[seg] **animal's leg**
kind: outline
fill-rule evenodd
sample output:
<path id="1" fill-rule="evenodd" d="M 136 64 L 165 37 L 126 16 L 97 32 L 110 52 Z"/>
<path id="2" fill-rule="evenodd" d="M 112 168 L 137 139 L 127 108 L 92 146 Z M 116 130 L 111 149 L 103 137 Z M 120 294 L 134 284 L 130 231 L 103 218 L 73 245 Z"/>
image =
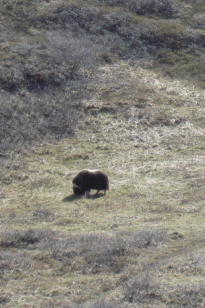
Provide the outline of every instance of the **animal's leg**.
<path id="1" fill-rule="evenodd" d="M 89 190 L 86 190 L 86 195 L 89 196 Z"/>
<path id="2" fill-rule="evenodd" d="M 97 195 L 99 191 L 98 189 L 95 195 Z"/>
<path id="3" fill-rule="evenodd" d="M 106 194 L 106 190 L 104 190 L 104 194 Z"/>

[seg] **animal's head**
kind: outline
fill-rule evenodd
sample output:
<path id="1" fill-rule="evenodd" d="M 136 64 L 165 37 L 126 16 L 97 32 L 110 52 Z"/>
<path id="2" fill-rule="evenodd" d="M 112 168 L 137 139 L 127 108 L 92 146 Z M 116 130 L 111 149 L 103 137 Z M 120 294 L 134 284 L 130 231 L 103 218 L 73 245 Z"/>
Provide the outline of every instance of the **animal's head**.
<path id="1" fill-rule="evenodd" d="M 73 190 L 74 194 L 83 194 L 86 192 L 82 190 L 81 187 L 74 183 L 73 184 Z"/>

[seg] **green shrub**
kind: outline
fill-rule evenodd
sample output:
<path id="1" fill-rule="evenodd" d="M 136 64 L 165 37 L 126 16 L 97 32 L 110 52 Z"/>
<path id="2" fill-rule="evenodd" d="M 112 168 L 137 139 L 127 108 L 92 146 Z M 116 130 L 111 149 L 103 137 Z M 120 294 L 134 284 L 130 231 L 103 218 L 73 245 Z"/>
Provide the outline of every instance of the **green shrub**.
<path id="1" fill-rule="evenodd" d="M 30 24 L 29 23 L 24 21 L 23 21 L 18 20 L 14 21 L 14 29 L 19 32 L 23 32 L 28 33 L 30 26 Z"/>
<path id="2" fill-rule="evenodd" d="M 183 39 L 185 35 L 185 33 L 186 27 L 182 26 L 180 23 L 172 22 L 165 22 L 163 23 L 162 23 L 157 26 L 156 35 L 158 42 L 165 44 L 166 44 L 166 47 L 171 49 L 174 50 L 180 50 L 184 48 L 185 46 L 184 40 Z"/>

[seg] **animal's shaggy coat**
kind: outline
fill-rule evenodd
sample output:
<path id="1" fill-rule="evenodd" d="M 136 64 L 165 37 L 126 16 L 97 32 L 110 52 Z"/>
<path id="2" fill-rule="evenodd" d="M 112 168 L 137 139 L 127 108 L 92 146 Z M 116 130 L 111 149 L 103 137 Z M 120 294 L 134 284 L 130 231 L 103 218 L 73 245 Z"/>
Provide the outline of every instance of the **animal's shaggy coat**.
<path id="1" fill-rule="evenodd" d="M 108 191 L 109 189 L 109 183 L 108 178 L 106 174 L 100 170 L 90 170 L 86 169 L 81 171 L 77 174 L 73 180 L 73 192 L 76 194 L 85 194 L 85 191 L 88 195 L 91 189 L 97 190 L 96 194 L 101 190 L 103 190 L 105 194 L 107 189 Z"/>

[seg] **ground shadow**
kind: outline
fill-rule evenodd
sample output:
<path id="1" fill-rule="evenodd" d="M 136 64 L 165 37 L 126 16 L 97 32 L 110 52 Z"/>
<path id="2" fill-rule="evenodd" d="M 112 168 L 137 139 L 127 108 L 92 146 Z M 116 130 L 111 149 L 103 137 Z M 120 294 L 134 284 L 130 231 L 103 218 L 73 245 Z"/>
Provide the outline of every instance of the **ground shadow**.
<path id="1" fill-rule="evenodd" d="M 71 195 L 66 197 L 62 199 L 62 202 L 69 202 L 80 199 L 83 197 L 87 199 L 95 199 L 100 198 L 104 196 L 104 194 L 99 194 L 95 195 L 97 194 L 90 195 L 86 196 L 88 195 L 77 195 L 73 194 Z"/>
<path id="2" fill-rule="evenodd" d="M 100 198 L 104 196 L 104 192 L 103 194 L 96 194 L 98 195 L 95 194 L 86 196 L 87 199 L 95 199 Z"/>
<path id="3" fill-rule="evenodd" d="M 83 197 L 83 195 L 77 195 L 73 194 L 71 195 L 66 197 L 61 200 L 64 202 L 70 202 L 76 200 L 77 200 Z"/>

